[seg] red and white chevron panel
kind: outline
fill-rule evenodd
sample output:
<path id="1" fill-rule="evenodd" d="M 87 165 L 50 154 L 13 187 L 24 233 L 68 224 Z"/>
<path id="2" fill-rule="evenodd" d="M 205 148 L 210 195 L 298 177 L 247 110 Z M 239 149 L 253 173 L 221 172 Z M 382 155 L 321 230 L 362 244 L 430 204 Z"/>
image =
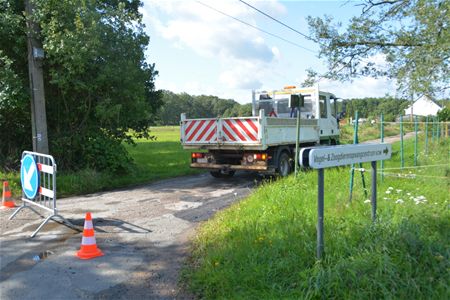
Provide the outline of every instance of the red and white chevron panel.
<path id="1" fill-rule="evenodd" d="M 259 123 L 257 119 L 224 119 L 222 122 L 222 135 L 225 142 L 257 142 L 258 140 Z"/>
<path id="2" fill-rule="evenodd" d="M 184 141 L 187 143 L 208 143 L 212 142 L 217 141 L 217 123 L 215 118 L 211 120 L 186 120 L 184 124 L 185 131 L 184 132 Z"/>

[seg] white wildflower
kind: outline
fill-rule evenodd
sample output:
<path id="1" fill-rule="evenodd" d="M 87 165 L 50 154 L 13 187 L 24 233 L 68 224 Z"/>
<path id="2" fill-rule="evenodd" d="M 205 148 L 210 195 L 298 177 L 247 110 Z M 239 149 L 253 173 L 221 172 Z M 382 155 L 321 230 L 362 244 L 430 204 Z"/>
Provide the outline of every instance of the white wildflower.
<path id="1" fill-rule="evenodd" d="M 384 193 L 389 194 L 392 192 L 389 190 L 388 190 Z"/>
<path id="2" fill-rule="evenodd" d="M 397 194 L 398 193 L 402 192 L 402 190 L 400 189 L 396 189 Z"/>
<path id="3" fill-rule="evenodd" d="M 411 196 L 411 193 L 408 192 L 407 195 L 410 196 Z"/>
<path id="4" fill-rule="evenodd" d="M 400 204 L 402 204 L 404 201 L 402 199 L 398 199 L 395 203 Z"/>
<path id="5" fill-rule="evenodd" d="M 388 190 L 393 190 L 393 187 L 388 187 Z"/>
<path id="6" fill-rule="evenodd" d="M 368 199 L 363 202 L 365 203 L 370 203 L 372 201 Z"/>

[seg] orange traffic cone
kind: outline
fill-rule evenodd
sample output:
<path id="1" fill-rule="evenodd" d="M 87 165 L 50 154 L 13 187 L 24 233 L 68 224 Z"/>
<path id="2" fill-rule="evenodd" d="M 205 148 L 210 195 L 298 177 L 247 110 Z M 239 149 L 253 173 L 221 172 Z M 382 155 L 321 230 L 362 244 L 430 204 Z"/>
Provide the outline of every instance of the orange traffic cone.
<path id="1" fill-rule="evenodd" d="M 104 255 L 101 250 L 97 248 L 91 213 L 87 211 L 85 219 L 83 235 L 80 250 L 76 252 L 76 256 L 77 256 L 81 259 L 89 259 Z"/>
<path id="2" fill-rule="evenodd" d="M 12 196 L 11 193 L 9 186 L 8 181 L 4 181 L 3 184 L 3 188 L 2 203 L 2 207 L 9 208 L 13 208 L 16 206 L 14 202 L 11 199 Z"/>

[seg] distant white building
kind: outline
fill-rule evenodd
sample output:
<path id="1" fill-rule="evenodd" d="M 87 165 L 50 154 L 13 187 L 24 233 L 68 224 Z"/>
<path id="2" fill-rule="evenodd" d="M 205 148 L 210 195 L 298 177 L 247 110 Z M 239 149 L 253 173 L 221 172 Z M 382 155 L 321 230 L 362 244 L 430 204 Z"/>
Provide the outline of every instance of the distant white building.
<path id="1" fill-rule="evenodd" d="M 423 95 L 417 99 L 413 104 L 404 110 L 404 114 L 407 115 L 411 115 L 411 114 L 419 116 L 436 116 L 438 111 L 440 111 L 442 108 L 427 96 Z"/>

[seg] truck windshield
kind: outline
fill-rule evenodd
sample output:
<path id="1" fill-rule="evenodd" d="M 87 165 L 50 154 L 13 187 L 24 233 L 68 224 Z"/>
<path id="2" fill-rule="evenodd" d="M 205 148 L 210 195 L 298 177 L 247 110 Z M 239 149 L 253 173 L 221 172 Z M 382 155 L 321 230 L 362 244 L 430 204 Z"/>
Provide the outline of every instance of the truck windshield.
<path id="1" fill-rule="evenodd" d="M 319 96 L 320 110 L 320 118 L 327 118 L 327 108 L 326 101 L 327 97 L 322 95 Z"/>
<path id="2" fill-rule="evenodd" d="M 290 113 L 290 109 L 288 105 L 289 105 L 289 101 L 286 97 L 286 99 L 281 99 L 276 102 L 278 102 L 277 107 L 277 112 L 278 114 L 282 114 L 286 113 L 288 114 Z"/>
<path id="3" fill-rule="evenodd" d="M 331 115 L 336 118 L 337 116 L 337 99 L 335 98 L 330 98 L 330 105 L 331 111 Z"/>

